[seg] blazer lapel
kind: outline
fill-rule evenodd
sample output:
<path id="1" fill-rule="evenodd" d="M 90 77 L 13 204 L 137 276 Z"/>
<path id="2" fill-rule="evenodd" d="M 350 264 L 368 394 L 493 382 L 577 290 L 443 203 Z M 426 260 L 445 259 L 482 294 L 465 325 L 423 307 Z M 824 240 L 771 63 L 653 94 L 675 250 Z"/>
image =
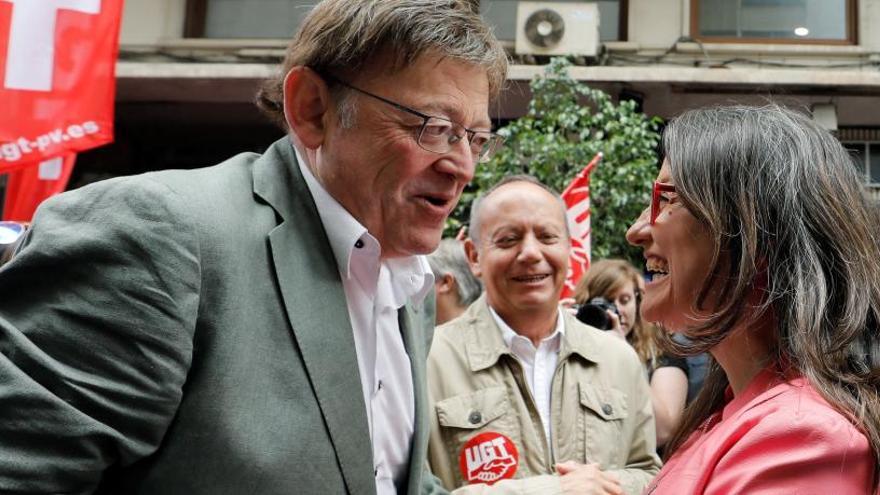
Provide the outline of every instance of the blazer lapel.
<path id="1" fill-rule="evenodd" d="M 282 221 L 268 236 L 277 280 L 293 333 L 332 441 L 343 477 L 350 493 L 374 493 L 375 487 L 372 465 L 372 451 L 352 329 L 337 266 L 315 205 L 299 170 L 291 143 L 287 137 L 274 144 L 254 166 L 254 192 L 274 207 Z"/>
<path id="2" fill-rule="evenodd" d="M 414 387 L 414 436 L 412 441 L 409 468 L 409 479 L 407 485 L 407 493 L 416 494 L 420 492 L 421 477 L 425 464 L 428 439 L 428 400 L 426 386 L 426 359 L 428 346 L 432 337 L 434 324 L 432 311 L 425 311 L 424 304 L 416 305 L 408 304 L 398 312 L 398 319 L 405 347 L 410 359 L 412 376 Z M 432 298 L 434 294 L 428 294 L 425 300 Z"/>

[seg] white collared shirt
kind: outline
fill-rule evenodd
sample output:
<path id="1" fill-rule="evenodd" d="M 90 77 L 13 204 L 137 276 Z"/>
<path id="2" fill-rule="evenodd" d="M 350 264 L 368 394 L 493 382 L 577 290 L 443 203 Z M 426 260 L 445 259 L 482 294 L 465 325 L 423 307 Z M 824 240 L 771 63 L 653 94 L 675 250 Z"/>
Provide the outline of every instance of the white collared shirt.
<path id="1" fill-rule="evenodd" d="M 501 330 L 503 339 L 507 346 L 522 364 L 526 380 L 533 397 L 542 422 L 548 447 L 551 448 L 551 430 L 550 411 L 552 383 L 556 368 L 564 329 L 563 316 L 560 310 L 557 314 L 555 330 L 551 335 L 543 339 L 536 349 L 531 340 L 517 333 L 490 307 L 490 313 Z"/>
<path id="2" fill-rule="evenodd" d="M 412 436 L 414 431 L 414 391 L 409 357 L 405 349 L 398 321 L 398 310 L 410 300 L 419 305 L 433 285 L 433 276 L 424 255 L 382 260 L 380 244 L 342 205 L 327 192 L 310 171 L 300 153 L 296 150 L 299 167 L 317 207 L 340 273 L 353 332 L 360 376 L 371 440 L 376 487 L 378 495 L 393 494 L 404 491 L 407 480 Z"/>

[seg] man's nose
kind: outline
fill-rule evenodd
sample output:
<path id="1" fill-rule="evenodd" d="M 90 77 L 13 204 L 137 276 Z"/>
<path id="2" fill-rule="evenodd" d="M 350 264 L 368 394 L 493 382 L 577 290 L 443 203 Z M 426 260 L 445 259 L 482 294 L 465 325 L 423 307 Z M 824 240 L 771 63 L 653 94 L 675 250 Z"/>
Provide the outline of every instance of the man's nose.
<path id="1" fill-rule="evenodd" d="M 528 235 L 523 238 L 519 255 L 520 260 L 527 261 L 532 261 L 541 259 L 542 255 L 540 243 L 536 237 L 532 235 Z"/>
<path id="2" fill-rule="evenodd" d="M 473 179 L 477 162 L 477 158 L 472 153 L 467 134 L 463 138 L 452 144 L 448 153 L 439 162 L 440 171 L 452 176 L 459 182 L 464 183 L 468 183 Z"/>
<path id="3" fill-rule="evenodd" d="M 625 236 L 628 242 L 629 243 L 634 246 L 640 246 L 647 242 L 650 234 L 649 230 L 650 224 L 650 207 L 646 207 L 639 216 L 628 229 Z"/>

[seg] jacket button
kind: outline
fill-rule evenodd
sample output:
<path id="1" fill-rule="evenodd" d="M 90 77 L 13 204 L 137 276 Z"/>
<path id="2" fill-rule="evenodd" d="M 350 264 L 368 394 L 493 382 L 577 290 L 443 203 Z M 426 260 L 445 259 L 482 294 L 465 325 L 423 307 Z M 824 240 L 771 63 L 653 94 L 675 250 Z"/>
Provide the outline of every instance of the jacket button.
<path id="1" fill-rule="evenodd" d="M 476 424 L 480 423 L 482 419 L 482 414 L 478 411 L 472 411 L 470 414 L 468 419 L 471 424 Z"/>
<path id="2" fill-rule="evenodd" d="M 612 414 L 613 410 L 613 409 L 611 405 L 606 403 L 602 406 L 602 410 L 604 414 L 608 415 Z"/>

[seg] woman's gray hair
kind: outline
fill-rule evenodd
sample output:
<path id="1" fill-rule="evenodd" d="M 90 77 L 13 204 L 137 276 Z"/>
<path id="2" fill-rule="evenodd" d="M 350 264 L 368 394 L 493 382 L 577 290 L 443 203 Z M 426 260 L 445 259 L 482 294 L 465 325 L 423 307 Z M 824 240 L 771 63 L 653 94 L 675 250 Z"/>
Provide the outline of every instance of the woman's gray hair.
<path id="1" fill-rule="evenodd" d="M 381 68 L 394 72 L 403 68 L 429 52 L 482 67 L 486 70 L 490 95 L 494 99 L 500 92 L 507 73 L 507 59 L 505 51 L 490 28 L 466 0 L 322 0 L 306 17 L 290 44 L 279 74 L 265 82 L 257 95 L 257 103 L 263 112 L 281 127 L 286 129 L 283 107 L 283 86 L 286 75 L 293 67 L 307 66 L 322 74 L 348 75 L 357 73 L 376 64 L 378 56 L 389 57 L 390 66 Z"/>
<path id="2" fill-rule="evenodd" d="M 777 360 L 800 371 L 832 405 L 854 419 L 866 433 L 878 459 L 880 455 L 880 243 L 877 221 L 851 157 L 837 139 L 804 114 L 775 105 L 759 107 L 738 106 L 691 110 L 673 120 L 664 131 L 663 146 L 680 202 L 706 227 L 715 243 L 709 274 L 694 303 L 695 309 L 712 310 L 712 314 L 686 333 L 694 343 L 682 346 L 664 338 L 664 345 L 684 355 L 709 350 L 724 339 L 735 326 L 766 314 L 776 323 Z M 707 388 L 703 403 L 695 405 L 672 444 L 672 451 L 705 415 L 723 399 L 723 370 L 714 366 L 714 385 Z M 720 287 L 718 308 L 705 308 L 712 285 Z M 760 302 L 749 296 L 759 290 Z"/>
<path id="3" fill-rule="evenodd" d="M 437 279 L 447 273 L 451 274 L 456 281 L 459 303 L 464 307 L 468 306 L 478 298 L 482 291 L 482 286 L 479 280 L 471 273 L 462 242 L 455 239 L 443 239 L 436 250 L 427 257 L 431 269 Z"/>
<path id="4" fill-rule="evenodd" d="M 570 230 L 566 213 L 567 209 L 564 201 L 559 193 L 533 176 L 525 174 L 517 174 L 506 176 L 485 191 L 481 191 L 472 203 L 470 210 L 468 230 L 468 235 L 475 244 L 479 245 L 480 228 L 481 218 L 481 210 L 485 199 L 498 189 L 508 184 L 518 182 L 524 182 L 536 185 L 543 189 L 556 198 L 560 206 L 564 220 L 566 231 L 566 235 L 570 235 Z"/>

